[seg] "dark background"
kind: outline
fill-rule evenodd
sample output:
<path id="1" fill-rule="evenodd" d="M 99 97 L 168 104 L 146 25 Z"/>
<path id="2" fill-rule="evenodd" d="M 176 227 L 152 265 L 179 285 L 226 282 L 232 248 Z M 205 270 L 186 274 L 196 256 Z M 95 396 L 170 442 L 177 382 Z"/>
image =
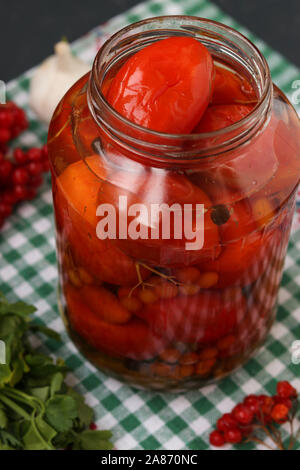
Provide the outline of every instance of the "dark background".
<path id="1" fill-rule="evenodd" d="M 0 0 L 0 80 L 8 81 L 41 61 L 53 52 L 53 44 L 65 36 L 71 41 L 84 34 L 92 28 L 134 5 L 140 3 L 139 0 L 22 0 L 18 1 L 10 0 Z M 215 3 L 237 20 L 255 33 L 297 65 L 300 66 L 300 0 L 214 0 Z"/>

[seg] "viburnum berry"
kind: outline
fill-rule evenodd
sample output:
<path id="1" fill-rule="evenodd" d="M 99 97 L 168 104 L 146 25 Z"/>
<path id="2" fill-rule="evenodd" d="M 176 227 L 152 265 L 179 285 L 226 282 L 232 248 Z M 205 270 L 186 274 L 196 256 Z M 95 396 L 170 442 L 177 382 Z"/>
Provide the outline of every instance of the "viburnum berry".
<path id="1" fill-rule="evenodd" d="M 50 169 L 50 161 L 49 163 L 48 159 L 47 159 L 43 161 L 43 172 L 45 172 L 45 173 L 49 171 Z"/>
<path id="2" fill-rule="evenodd" d="M 232 413 L 237 422 L 243 425 L 247 425 L 251 423 L 253 419 L 254 415 L 253 413 L 246 405 L 242 404 L 239 404 L 234 408 Z"/>
<path id="3" fill-rule="evenodd" d="M 273 408 L 271 412 L 271 416 L 274 421 L 278 423 L 281 423 L 287 420 L 288 419 L 288 415 L 289 409 L 286 405 L 282 404 L 276 404 Z"/>
<path id="4" fill-rule="evenodd" d="M 13 167 L 10 161 L 6 160 L 2 160 L 0 163 L 0 180 L 4 181 L 5 182 L 8 178 L 9 177 Z"/>
<path id="5" fill-rule="evenodd" d="M 0 106 L 0 227 L 11 213 L 15 204 L 21 201 L 31 199 L 36 196 L 36 189 L 43 183 L 42 173 L 49 170 L 48 155 L 48 150 L 46 144 L 41 148 L 33 148 L 26 150 L 16 148 L 6 156 L 8 151 L 8 142 L 19 135 L 29 125 L 24 111 L 13 102 L 9 102 Z"/>
<path id="6" fill-rule="evenodd" d="M 30 186 L 33 188 L 37 188 L 43 183 L 43 179 L 41 175 L 37 175 L 37 176 L 32 177 L 30 181 Z"/>
<path id="7" fill-rule="evenodd" d="M 10 130 L 6 128 L 0 128 L 0 142 L 1 144 L 5 144 L 10 140 L 12 135 L 11 134 Z"/>
<path id="8" fill-rule="evenodd" d="M 42 157 L 42 153 L 41 149 L 37 148 L 32 148 L 28 150 L 27 155 L 29 161 L 40 161 Z"/>
<path id="9" fill-rule="evenodd" d="M 263 443 L 260 436 L 254 435 L 257 430 L 265 432 L 267 436 L 272 437 L 272 440 L 279 450 L 284 450 L 282 438 L 278 429 L 274 427 L 274 422 L 278 425 L 290 421 L 292 430 L 293 426 L 292 421 L 295 415 L 295 411 L 298 406 L 298 395 L 296 389 L 290 385 L 287 381 L 277 383 L 277 395 L 272 396 L 262 395 L 250 395 L 244 398 L 243 402 L 236 405 L 230 413 L 226 413 L 217 420 L 217 429 L 210 434 L 210 444 L 221 447 L 225 443 L 237 444 L 243 441 L 251 441 L 259 443 Z M 295 437 L 292 431 L 289 448 L 291 448 L 291 443 L 295 441 Z M 265 443 L 266 447 L 271 448 L 269 444 Z M 300 428 L 297 433 L 300 435 Z"/>
<path id="10" fill-rule="evenodd" d="M 14 121 L 14 117 L 13 116 L 9 111 L 4 109 L 1 113 L 0 111 L 0 127 L 9 128 L 11 127 Z"/>
<path id="11" fill-rule="evenodd" d="M 13 102 L 8 102 L 8 103 L 0 105 L 0 144 L 6 143 L 10 140 L 18 136 L 21 132 L 27 128 L 28 122 L 24 111 L 20 108 Z"/>
<path id="12" fill-rule="evenodd" d="M 297 392 L 295 388 L 287 381 L 281 381 L 277 383 L 277 389 L 276 387 L 277 393 L 277 395 L 283 398 L 288 398 L 295 397 L 297 396 Z"/>
<path id="13" fill-rule="evenodd" d="M 26 167 L 31 175 L 36 176 L 42 173 L 43 171 L 43 164 L 38 161 L 32 161 L 26 165 Z"/>
<path id="14" fill-rule="evenodd" d="M 270 415 L 270 414 L 275 402 L 273 397 L 272 397 L 265 395 L 260 395 L 258 396 L 260 407 L 260 414 L 262 414 L 264 418 L 264 421 L 267 422 L 271 420 Z"/>
<path id="15" fill-rule="evenodd" d="M 27 162 L 27 158 L 26 154 L 22 149 L 18 148 L 17 147 L 14 151 L 14 159 L 16 163 L 21 165 L 26 163 Z"/>
<path id="16" fill-rule="evenodd" d="M 223 436 L 219 431 L 216 430 L 210 433 L 209 441 L 210 439 L 210 444 L 216 447 L 221 447 L 225 444 L 225 440 Z"/>
<path id="17" fill-rule="evenodd" d="M 27 194 L 26 198 L 27 200 L 31 200 L 35 198 L 37 194 L 36 190 L 33 188 L 28 188 L 27 190 Z"/>
<path id="18" fill-rule="evenodd" d="M 12 173 L 12 180 L 15 185 L 25 185 L 29 180 L 29 174 L 27 170 L 27 169 L 20 167 L 22 168 L 15 168 Z"/>
<path id="19" fill-rule="evenodd" d="M 224 432 L 225 430 L 230 429 L 237 427 L 238 423 L 237 422 L 234 418 L 231 413 L 227 413 L 225 414 L 217 420 L 217 428 L 220 432 Z"/>
<path id="20" fill-rule="evenodd" d="M 260 403 L 258 397 L 254 395 L 249 395 L 246 397 L 245 398 L 243 403 L 247 406 L 248 409 L 252 411 L 253 414 L 257 414 L 259 411 Z"/>
<path id="21" fill-rule="evenodd" d="M 16 185 L 14 188 L 14 194 L 16 198 L 17 202 L 18 201 L 26 200 L 28 195 L 28 191 L 26 186 L 24 185 Z"/>
<path id="22" fill-rule="evenodd" d="M 9 190 L 1 194 L 1 199 L 4 204 L 11 205 L 15 204 L 17 201 L 17 199 L 14 193 L 14 190 Z"/>
<path id="23" fill-rule="evenodd" d="M 41 149 L 42 154 L 42 158 L 44 159 L 48 159 L 48 146 L 45 144 Z"/>
<path id="24" fill-rule="evenodd" d="M 11 213 L 12 211 L 12 204 L 6 203 L 2 201 L 0 201 L 0 219 L 8 217 Z"/>
<path id="25" fill-rule="evenodd" d="M 240 443 L 242 439 L 242 432 L 237 428 L 232 428 L 234 429 L 229 429 L 225 431 L 224 436 L 226 442 L 233 444 Z"/>
<path id="26" fill-rule="evenodd" d="M 286 406 L 289 410 L 292 408 L 292 400 L 289 398 L 284 398 L 276 395 L 275 397 L 274 395 L 274 400 L 275 404 L 282 404 Z"/>

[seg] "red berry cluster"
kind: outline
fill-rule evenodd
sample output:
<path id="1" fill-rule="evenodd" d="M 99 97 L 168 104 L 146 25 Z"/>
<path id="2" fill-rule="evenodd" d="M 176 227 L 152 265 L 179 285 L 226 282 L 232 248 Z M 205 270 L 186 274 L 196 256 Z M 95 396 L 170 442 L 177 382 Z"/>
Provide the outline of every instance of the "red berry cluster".
<path id="1" fill-rule="evenodd" d="M 14 205 L 21 201 L 33 199 L 36 195 L 37 188 L 43 183 L 42 173 L 49 171 L 48 155 L 47 146 L 40 148 L 32 148 L 26 151 L 19 148 L 15 148 L 13 155 L 13 161 L 5 159 L 3 154 L 0 152 L 0 229 L 3 224 L 5 219 L 10 215 L 13 209 Z"/>
<path id="2" fill-rule="evenodd" d="M 37 148 L 32 148 L 25 151 L 19 148 L 15 149 L 11 159 L 6 158 L 8 147 L 8 143 L 28 127 L 28 122 L 24 111 L 13 102 L 9 102 L 0 106 L 0 229 L 5 220 L 11 213 L 15 204 L 21 201 L 33 199 L 36 195 L 36 190 L 43 183 L 42 173 L 49 171 L 48 154 L 47 147 Z"/>
<path id="3" fill-rule="evenodd" d="M 8 142 L 16 137 L 24 130 L 28 127 L 28 122 L 24 111 L 20 108 L 13 102 L 7 102 L 9 103 L 0 105 L 0 153 L 6 153 L 7 149 Z"/>
<path id="4" fill-rule="evenodd" d="M 289 420 L 291 411 L 294 407 L 298 395 L 296 390 L 288 381 L 282 381 L 277 384 L 276 395 L 272 396 L 262 395 L 252 395 L 246 396 L 243 402 L 236 405 L 230 413 L 227 413 L 218 419 L 216 429 L 210 435 L 210 442 L 212 446 L 220 447 L 227 443 L 236 444 L 250 439 L 249 438 L 258 427 L 262 429 L 267 426 L 275 424 L 282 424 Z"/>

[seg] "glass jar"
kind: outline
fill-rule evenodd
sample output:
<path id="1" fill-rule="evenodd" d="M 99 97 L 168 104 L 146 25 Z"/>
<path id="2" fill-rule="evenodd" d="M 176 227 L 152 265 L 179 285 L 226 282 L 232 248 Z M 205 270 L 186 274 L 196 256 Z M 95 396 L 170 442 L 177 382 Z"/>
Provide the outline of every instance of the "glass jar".
<path id="1" fill-rule="evenodd" d="M 84 76 L 69 90 L 56 109 L 50 126 L 48 141 L 52 172 L 53 194 L 57 232 L 57 246 L 60 280 L 59 293 L 62 315 L 71 338 L 84 355 L 101 370 L 138 387 L 166 390 L 183 390 L 208 384 L 226 375 L 245 362 L 264 341 L 275 317 L 276 302 L 289 236 L 300 169 L 300 129 L 298 117 L 285 96 L 271 81 L 268 65 L 256 47 L 239 33 L 219 23 L 195 17 L 175 16 L 148 19 L 125 28 L 110 38 L 97 54 L 91 73 Z M 246 95 L 250 85 L 255 91 L 256 100 L 252 110 L 246 117 L 223 129 L 202 134 L 172 135 L 152 131 L 128 121 L 114 110 L 105 99 L 105 94 L 118 68 L 133 54 L 150 43 L 174 35 L 191 36 L 201 41 L 210 51 L 216 64 L 238 73 L 243 79 L 240 91 Z M 169 232 L 163 233 L 164 214 L 162 207 L 169 207 Z M 187 217 L 198 231 L 186 233 L 183 226 Z M 175 233 L 175 219 L 180 221 L 181 234 Z M 196 245 L 190 240 L 202 233 Z M 152 218 L 151 208 L 160 208 Z"/>

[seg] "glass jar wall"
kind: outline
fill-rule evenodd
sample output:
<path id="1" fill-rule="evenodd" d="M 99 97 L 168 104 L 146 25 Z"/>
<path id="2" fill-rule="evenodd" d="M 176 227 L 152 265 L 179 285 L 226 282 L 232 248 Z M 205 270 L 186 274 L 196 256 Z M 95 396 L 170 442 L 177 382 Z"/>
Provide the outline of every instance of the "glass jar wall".
<path id="1" fill-rule="evenodd" d="M 72 339 L 87 358 L 102 370 L 136 386 L 159 389 L 182 390 L 201 386 L 224 376 L 245 362 L 265 339 L 275 316 L 276 302 L 289 235 L 300 168 L 300 127 L 296 113 L 282 92 L 272 84 L 267 64 L 257 49 L 245 38 L 233 30 L 215 22 L 193 17 L 164 17 L 147 20 L 125 28 L 108 40 L 97 55 L 91 73 L 83 77 L 69 91 L 58 106 L 51 122 L 48 141 L 52 171 L 53 193 L 57 232 L 57 247 L 60 278 L 59 294 L 63 317 Z M 211 52 L 221 85 L 212 106 L 243 105 L 249 107 L 249 113 L 242 119 L 214 132 L 206 129 L 185 135 L 170 135 L 149 130 L 128 121 L 112 109 L 106 99 L 107 90 L 120 67 L 132 54 L 151 43 L 175 35 L 191 36 L 201 41 Z M 176 205 L 179 210 L 190 205 L 192 217 L 196 217 L 195 204 L 204 204 L 204 243 L 200 249 L 187 249 L 187 236 L 177 238 L 171 229 L 169 239 L 162 235 L 162 213 L 157 217 L 157 238 L 149 236 L 154 222 L 141 213 L 137 224 L 134 216 L 124 211 L 134 204 L 142 204 L 147 210 L 154 205 Z M 114 206 L 116 216 L 115 237 L 99 237 L 100 212 L 96 208 Z M 147 236 L 140 238 L 128 236 L 128 228 L 135 220 L 135 232 L 146 230 Z M 239 96 L 231 95 L 227 83 L 239 90 Z M 126 236 L 120 234 L 124 214 Z M 221 83 L 224 76 L 229 77 L 228 82 Z"/>

